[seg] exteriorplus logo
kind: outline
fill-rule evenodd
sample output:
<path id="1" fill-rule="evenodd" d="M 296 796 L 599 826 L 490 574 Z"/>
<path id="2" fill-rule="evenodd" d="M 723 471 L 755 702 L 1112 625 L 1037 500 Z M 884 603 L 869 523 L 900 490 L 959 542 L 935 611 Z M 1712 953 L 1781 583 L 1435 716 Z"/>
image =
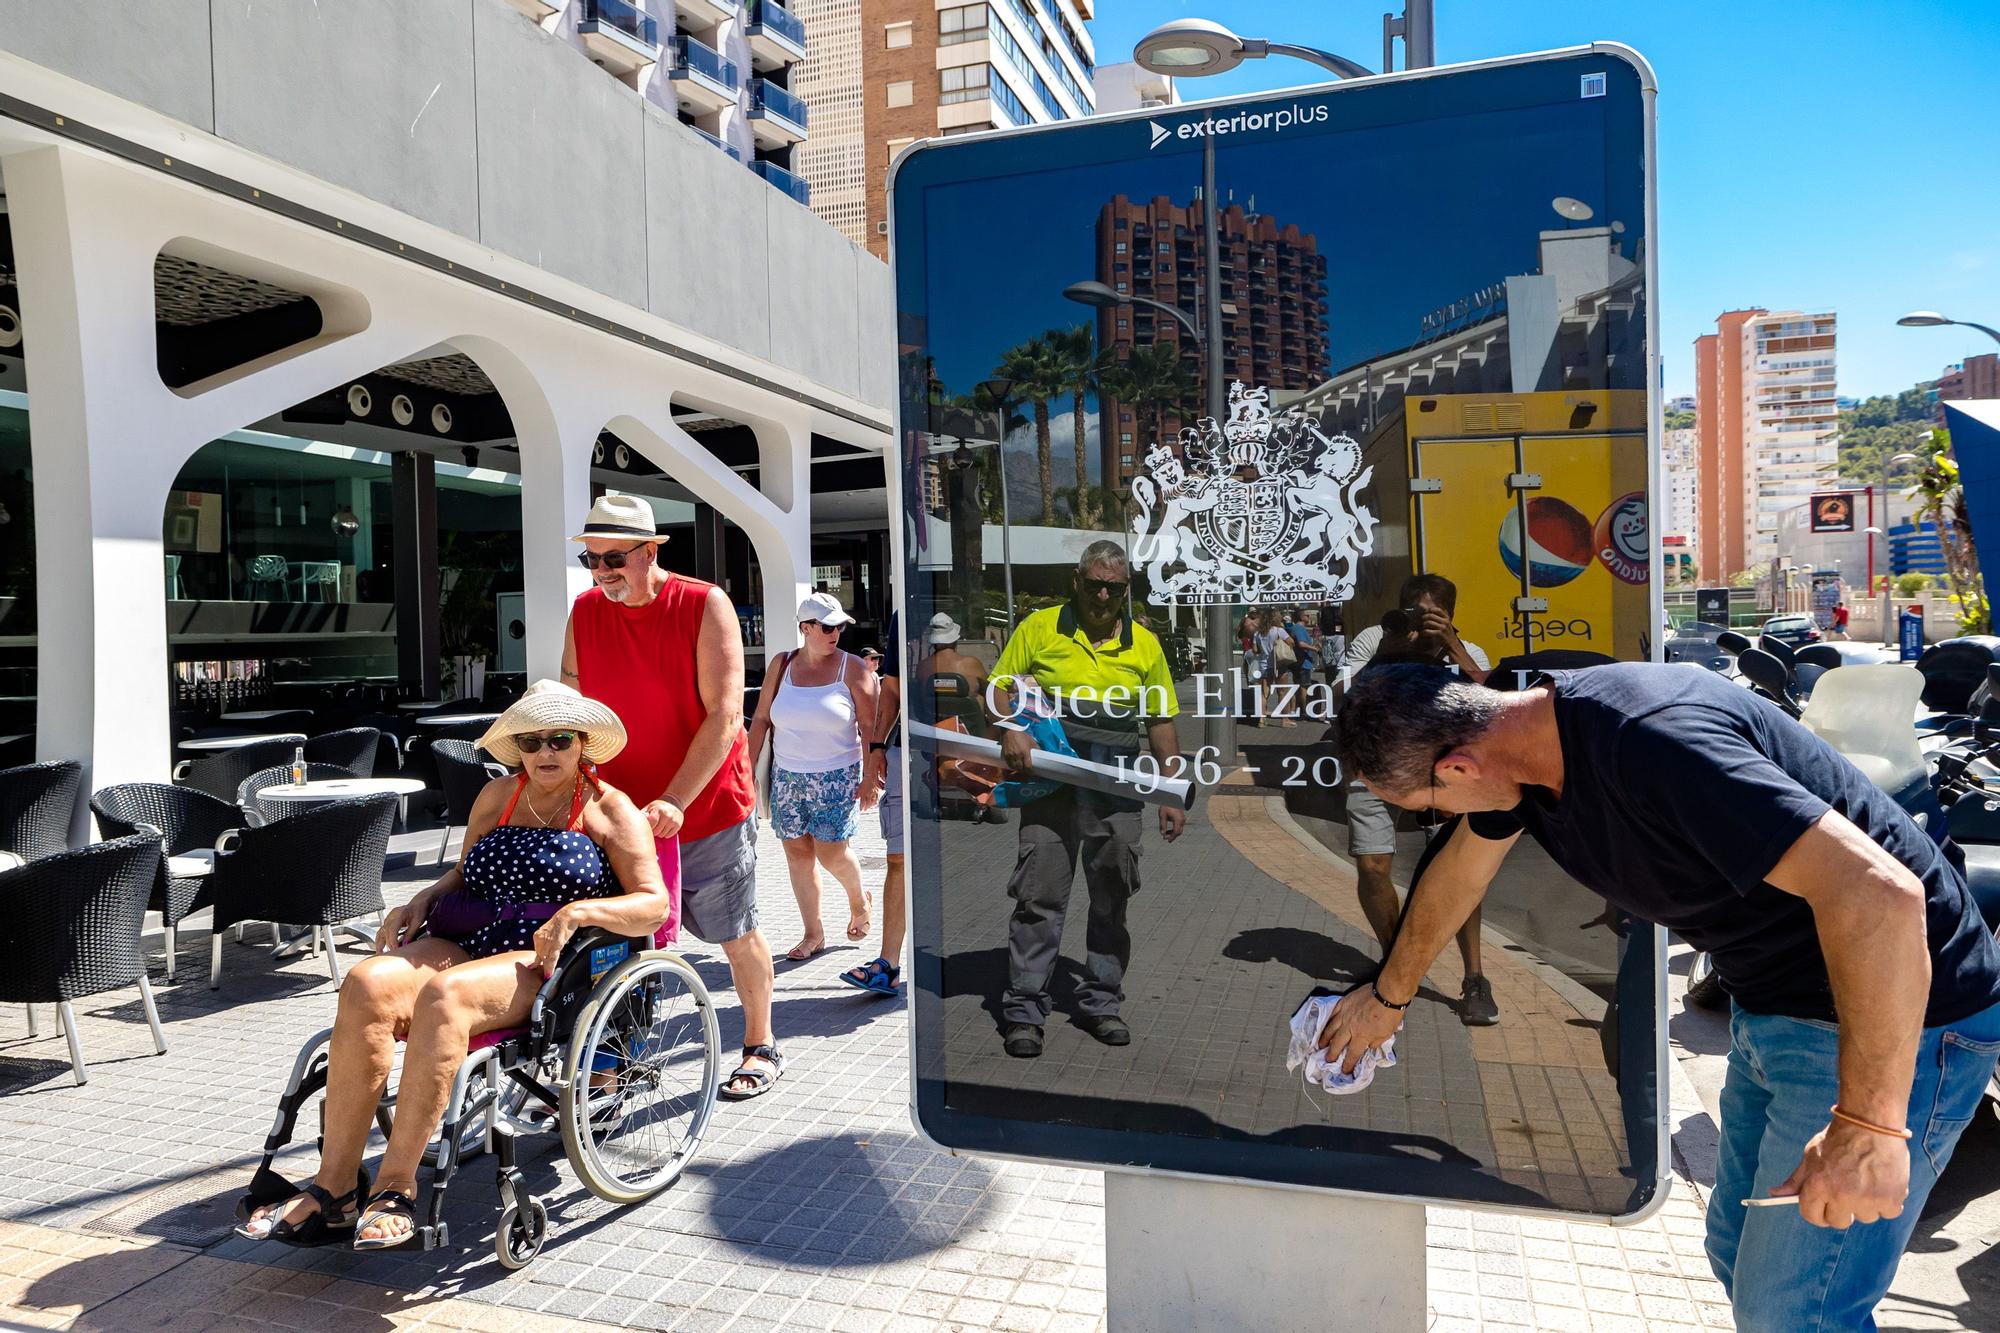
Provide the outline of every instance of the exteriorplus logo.
<path id="1" fill-rule="evenodd" d="M 1210 116 L 1185 122 L 1171 128 L 1154 121 L 1147 122 L 1151 137 L 1148 148 L 1156 148 L 1169 137 L 1184 140 L 1266 130 L 1281 132 L 1297 126 L 1314 124 L 1328 120 L 1329 110 L 1325 104 L 1305 105 L 1295 103 L 1290 106 L 1271 110 L 1248 110 L 1222 116 Z"/>

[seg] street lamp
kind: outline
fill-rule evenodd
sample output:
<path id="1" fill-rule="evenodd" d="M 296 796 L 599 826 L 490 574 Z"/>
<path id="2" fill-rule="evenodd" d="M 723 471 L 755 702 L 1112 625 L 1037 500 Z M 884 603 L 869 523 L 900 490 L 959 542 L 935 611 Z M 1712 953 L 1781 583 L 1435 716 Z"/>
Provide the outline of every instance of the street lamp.
<path id="1" fill-rule="evenodd" d="M 1134 50 L 1134 61 L 1149 72 L 1170 76 L 1206 76 L 1234 70 L 1246 59 L 1260 59 L 1270 55 L 1285 55 L 1307 60 L 1343 78 L 1370 78 L 1374 72 L 1345 57 L 1306 46 L 1241 37 L 1220 23 L 1198 18 L 1183 18 L 1164 23 L 1141 38 Z"/>
<path id="2" fill-rule="evenodd" d="M 1012 378 L 995 378 L 980 382 L 980 387 L 995 405 L 996 430 L 995 439 L 996 458 L 999 474 L 1002 516 L 1003 573 L 1008 631 L 1011 638 L 1015 625 L 1015 609 L 1011 553 L 1011 513 L 1005 464 L 1004 441 L 1008 398 L 1014 386 Z"/>
<path id="3" fill-rule="evenodd" d="M 1922 462 L 1921 456 L 1905 451 L 1884 459 L 1882 478 L 1883 506 L 1882 527 L 1870 526 L 1864 531 L 1882 539 L 1883 584 L 1881 591 L 1881 628 L 1884 644 L 1896 642 L 1890 620 L 1893 613 L 1891 587 L 1893 576 L 1887 539 L 1887 526 L 1891 524 L 1889 490 L 1891 474 L 1896 465 L 1911 462 Z M 1872 571 L 1873 542 L 1870 547 Z"/>
<path id="4" fill-rule="evenodd" d="M 1065 288 L 1063 294 L 1067 299 L 1096 308 L 1112 308 L 1127 304 L 1144 306 L 1164 312 L 1179 322 L 1199 344 L 1202 334 L 1192 315 L 1179 307 L 1148 297 L 1116 292 L 1104 283 L 1093 281 L 1085 281 L 1072 284 Z"/>
<path id="5" fill-rule="evenodd" d="M 2000 330 L 1976 322 L 1952 319 L 1934 311 L 1914 311 L 1898 319 L 1897 324 L 1903 327 L 1929 327 L 1960 326 L 1976 329 L 1986 334 L 2000 345 Z"/>

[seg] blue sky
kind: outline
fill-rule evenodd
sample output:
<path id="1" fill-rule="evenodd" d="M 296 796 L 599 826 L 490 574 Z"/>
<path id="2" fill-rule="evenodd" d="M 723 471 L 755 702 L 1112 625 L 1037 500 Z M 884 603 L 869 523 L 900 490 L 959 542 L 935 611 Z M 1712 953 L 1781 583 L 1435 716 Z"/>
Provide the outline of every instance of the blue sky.
<path id="1" fill-rule="evenodd" d="M 1815 0 L 1809 5 L 1759 5 L 1721 0 L 1438 0 L 1438 61 L 1448 63 L 1607 39 L 1625 42 L 1646 55 L 1659 74 L 1660 291 L 1666 388 L 1670 395 L 1692 392 L 1692 342 L 1722 310 L 1744 307 L 1835 309 L 1840 316 L 1839 391 L 1857 397 L 1899 391 L 1973 352 L 1999 350 L 1975 330 L 1896 328 L 1896 316 L 1922 307 L 2000 327 L 2000 144 L 1994 139 L 1994 89 L 2000 81 L 2000 4 L 1917 0 Z M 1212 18 L 1247 36 L 1319 46 L 1376 67 L 1380 60 L 1380 14 L 1396 0 L 1338 0 L 1293 8 L 1241 0 L 1104 0 L 1090 28 L 1101 63 L 1128 59 L 1135 40 L 1155 25 L 1182 16 Z M 1189 101 L 1316 82 L 1313 66 L 1272 58 L 1219 77 L 1184 82 Z"/>

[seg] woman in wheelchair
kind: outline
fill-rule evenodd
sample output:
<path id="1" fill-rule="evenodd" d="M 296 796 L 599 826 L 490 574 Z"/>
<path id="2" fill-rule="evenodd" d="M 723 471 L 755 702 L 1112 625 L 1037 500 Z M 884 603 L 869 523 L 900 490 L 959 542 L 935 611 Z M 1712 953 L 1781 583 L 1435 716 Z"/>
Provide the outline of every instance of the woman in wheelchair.
<path id="1" fill-rule="evenodd" d="M 388 913 L 377 937 L 378 954 L 351 969 L 341 988 L 329 1054 L 321 1164 L 313 1182 L 294 1198 L 249 1213 L 239 1234 L 311 1245 L 351 1232 L 356 1250 L 402 1245 L 414 1235 L 416 1182 L 427 1140 L 437 1129 L 457 1070 L 477 1034 L 521 1025 L 566 943 L 580 928 L 597 927 L 625 937 L 650 935 L 667 920 L 671 906 L 648 823 L 626 795 L 599 782 L 592 769 L 625 746 L 625 729 L 613 711 L 556 681 L 538 681 L 485 733 L 480 746 L 520 774 L 491 781 L 473 805 L 459 863 L 407 904 Z M 406 1044 L 394 1119 L 374 1193 L 361 1159 L 400 1037 Z"/>

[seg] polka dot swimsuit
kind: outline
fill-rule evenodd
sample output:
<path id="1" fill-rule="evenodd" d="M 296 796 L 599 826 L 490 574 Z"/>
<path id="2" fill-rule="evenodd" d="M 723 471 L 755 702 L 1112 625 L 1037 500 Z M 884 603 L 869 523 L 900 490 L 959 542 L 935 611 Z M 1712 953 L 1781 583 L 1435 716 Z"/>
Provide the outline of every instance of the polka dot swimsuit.
<path id="1" fill-rule="evenodd" d="M 478 840 L 465 858 L 462 873 L 467 891 L 497 906 L 536 904 L 559 905 L 580 899 L 615 896 L 623 893 L 602 850 L 580 829 L 581 800 L 580 793 L 569 828 L 542 828 L 505 824 L 514 807 L 511 801 L 501 823 Z M 447 936 L 476 959 L 512 951 L 532 950 L 534 936 L 545 915 L 498 920 L 462 936 Z"/>

